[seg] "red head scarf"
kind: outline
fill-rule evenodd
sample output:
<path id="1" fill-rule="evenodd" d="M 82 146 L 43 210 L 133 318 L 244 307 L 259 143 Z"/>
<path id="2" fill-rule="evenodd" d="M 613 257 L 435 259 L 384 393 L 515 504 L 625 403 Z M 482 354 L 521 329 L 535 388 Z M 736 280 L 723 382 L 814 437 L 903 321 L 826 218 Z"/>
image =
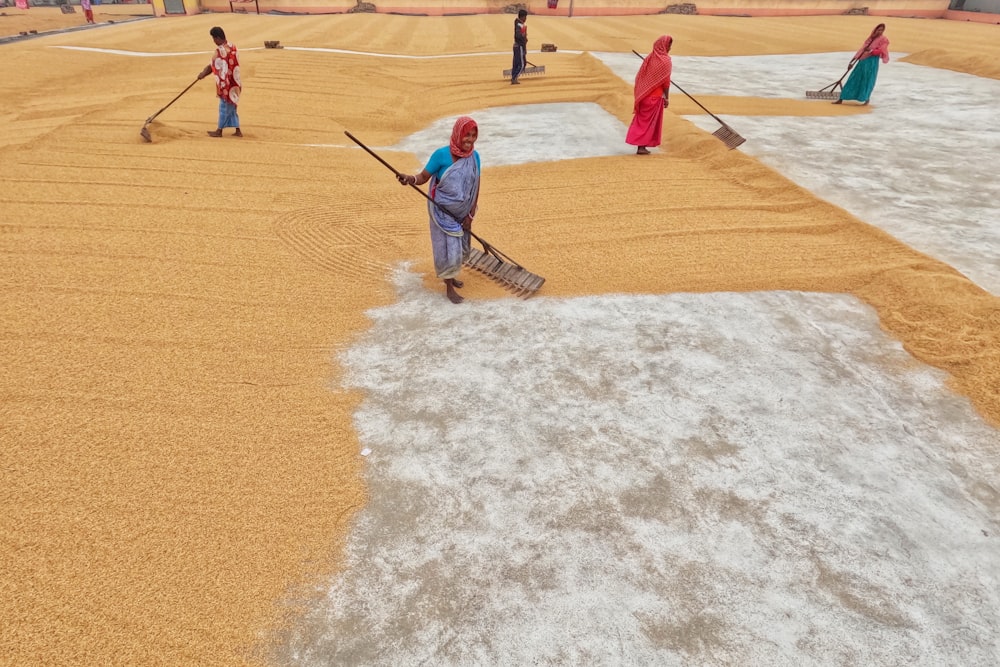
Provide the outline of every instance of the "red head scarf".
<path id="1" fill-rule="evenodd" d="M 876 32 L 881 28 L 884 32 L 885 24 L 878 24 L 855 55 L 855 60 L 863 56 L 865 51 L 869 51 L 872 56 L 880 57 L 885 62 L 889 62 L 889 56 L 888 52 L 889 40 L 883 34 L 876 36 Z"/>
<path id="2" fill-rule="evenodd" d="M 876 38 L 876 31 L 877 33 L 880 27 L 884 33 L 885 28 L 885 24 L 880 22 L 873 30 L 867 39 L 869 43 Z"/>
<path id="3" fill-rule="evenodd" d="M 456 121 L 453 127 L 450 142 L 450 150 L 453 156 L 460 158 L 470 157 L 474 148 L 470 148 L 469 151 L 464 151 L 461 144 L 462 139 L 470 130 L 474 129 L 478 131 L 477 123 L 470 117 L 466 116 L 461 116 Z"/>
<path id="4" fill-rule="evenodd" d="M 636 103 L 644 99 L 659 88 L 669 86 L 672 69 L 672 61 L 669 52 L 672 42 L 672 36 L 664 35 L 657 39 L 654 43 L 652 52 L 645 58 L 635 78 L 634 98 Z"/>

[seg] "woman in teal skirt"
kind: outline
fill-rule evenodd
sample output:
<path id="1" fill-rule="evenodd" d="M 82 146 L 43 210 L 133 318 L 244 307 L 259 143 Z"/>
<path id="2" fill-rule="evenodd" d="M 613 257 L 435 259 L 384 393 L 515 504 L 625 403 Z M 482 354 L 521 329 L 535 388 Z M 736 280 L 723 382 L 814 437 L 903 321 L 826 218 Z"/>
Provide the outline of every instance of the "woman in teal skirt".
<path id="1" fill-rule="evenodd" d="M 884 36 L 885 24 L 878 24 L 854 56 L 848 67 L 853 69 L 847 81 L 843 87 L 839 99 L 832 104 L 840 104 L 845 100 L 853 100 L 858 101 L 865 105 L 869 104 L 871 94 L 874 88 L 878 74 L 880 60 L 886 64 L 889 60 L 888 48 L 889 40 Z"/>

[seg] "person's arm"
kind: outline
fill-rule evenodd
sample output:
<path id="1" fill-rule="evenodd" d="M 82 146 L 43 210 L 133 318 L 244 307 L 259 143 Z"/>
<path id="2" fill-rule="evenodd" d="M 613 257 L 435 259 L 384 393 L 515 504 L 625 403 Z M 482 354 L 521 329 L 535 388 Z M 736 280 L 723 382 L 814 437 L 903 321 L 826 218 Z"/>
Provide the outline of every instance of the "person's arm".
<path id="1" fill-rule="evenodd" d="M 849 64 L 849 69 L 855 64 L 860 61 L 866 59 L 870 54 L 869 50 L 871 45 L 871 41 L 867 40 L 859 49 L 855 54 L 852 60 L 851 66 Z"/>
<path id="2" fill-rule="evenodd" d="M 884 39 L 879 39 L 869 47 L 869 52 L 871 56 L 881 58 L 883 62 L 889 62 L 888 47 L 888 41 Z"/>
<path id="3" fill-rule="evenodd" d="M 452 159 L 449 148 L 445 146 L 434 151 L 421 171 L 413 175 L 399 174 L 396 179 L 403 185 L 421 185 L 429 181 L 433 173 L 440 173 L 448 166 L 452 163 Z"/>
<path id="4" fill-rule="evenodd" d="M 475 216 L 478 210 L 478 191 L 475 200 L 470 210 L 470 212 L 462 222 L 462 226 L 465 231 L 471 231 L 472 224 Z"/>
<path id="5" fill-rule="evenodd" d="M 401 185 L 422 185 L 430 179 L 431 175 L 426 169 L 422 169 L 417 175 L 398 174 L 397 179 Z"/>
<path id="6" fill-rule="evenodd" d="M 478 211 L 478 202 L 479 190 L 477 185 L 476 196 L 472 206 L 467 216 L 461 223 L 462 228 L 467 232 L 471 231 L 471 229 L 474 218 Z"/>
<path id="7" fill-rule="evenodd" d="M 199 74 L 196 78 L 200 80 L 202 79 L 212 72 L 212 68 L 211 65 L 207 65 Z"/>
<path id="8" fill-rule="evenodd" d="M 474 201 L 467 216 L 461 223 L 463 230 L 470 232 L 474 218 L 478 211 L 478 199 L 480 191 L 480 185 L 481 181 L 477 178 L 476 187 L 476 193 Z M 478 173 L 481 174 L 481 164 L 479 155 L 476 150 L 473 154 L 476 162 Z"/>

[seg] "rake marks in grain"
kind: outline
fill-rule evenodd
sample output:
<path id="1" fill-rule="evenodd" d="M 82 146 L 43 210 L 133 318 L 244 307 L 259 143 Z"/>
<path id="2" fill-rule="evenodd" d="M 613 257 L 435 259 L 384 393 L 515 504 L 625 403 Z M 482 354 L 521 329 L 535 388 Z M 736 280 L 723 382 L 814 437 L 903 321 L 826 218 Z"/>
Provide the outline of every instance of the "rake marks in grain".
<path id="1" fill-rule="evenodd" d="M 373 258 L 378 252 L 379 235 L 374 231 L 363 226 L 352 225 L 336 212 L 328 209 L 302 209 L 291 213 L 275 221 L 275 230 L 278 237 L 294 251 L 319 268 L 338 275 L 365 277 L 384 274 L 390 269 L 389 264 Z"/>

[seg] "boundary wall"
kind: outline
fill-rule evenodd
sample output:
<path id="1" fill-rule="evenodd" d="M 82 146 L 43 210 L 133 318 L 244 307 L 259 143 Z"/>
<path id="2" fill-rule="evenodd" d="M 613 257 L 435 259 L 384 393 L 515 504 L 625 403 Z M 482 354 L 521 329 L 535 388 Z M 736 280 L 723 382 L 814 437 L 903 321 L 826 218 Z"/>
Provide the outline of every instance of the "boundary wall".
<path id="1" fill-rule="evenodd" d="M 966 11 L 948 10 L 945 14 L 945 19 L 964 21 L 988 23 L 1000 25 L 1000 14 L 980 12 Z"/>
<path id="2" fill-rule="evenodd" d="M 567 17 L 647 15 L 668 13 L 728 16 L 813 16 L 859 14 L 864 15 L 947 19 L 995 23 L 1000 21 L 1000 14 L 948 10 L 950 0 L 705 0 L 690 2 L 671 0 L 499 0 L 326 0 L 259 0 L 255 3 L 224 0 L 152 0 L 156 16 L 198 13 L 204 11 L 227 13 L 233 11 L 254 13 L 258 6 L 260 13 L 327 14 L 360 12 L 428 16 L 512 13 L 524 6 L 532 15 Z M 183 3 L 183 13 L 176 11 Z M 165 11 L 165 4 L 175 11 Z"/>

